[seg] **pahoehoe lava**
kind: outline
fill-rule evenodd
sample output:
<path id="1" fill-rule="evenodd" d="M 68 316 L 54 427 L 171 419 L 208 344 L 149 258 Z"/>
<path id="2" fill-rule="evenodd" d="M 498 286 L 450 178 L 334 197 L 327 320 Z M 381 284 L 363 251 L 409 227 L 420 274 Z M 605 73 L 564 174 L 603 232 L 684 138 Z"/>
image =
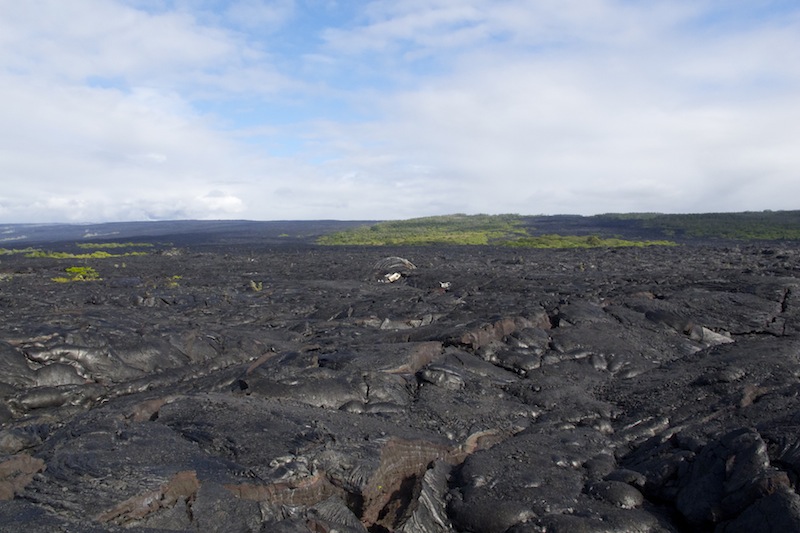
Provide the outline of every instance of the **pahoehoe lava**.
<path id="1" fill-rule="evenodd" d="M 178 246 L 181 251 L 92 262 L 101 280 L 58 284 L 48 281 L 64 267 L 53 258 L 2 257 L 0 345 L 0 531 L 101 531 L 438 532 L 679 532 L 800 531 L 800 406 L 799 247 L 790 243 L 572 250 L 519 250 L 489 247 L 332 248 L 294 244 Z"/>

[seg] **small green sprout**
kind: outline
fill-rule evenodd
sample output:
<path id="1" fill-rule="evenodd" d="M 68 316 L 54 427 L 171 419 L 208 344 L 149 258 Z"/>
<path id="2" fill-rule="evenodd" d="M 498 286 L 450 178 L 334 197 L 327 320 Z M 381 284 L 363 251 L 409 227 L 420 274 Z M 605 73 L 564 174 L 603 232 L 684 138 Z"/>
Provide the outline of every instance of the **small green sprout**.
<path id="1" fill-rule="evenodd" d="M 179 282 L 182 278 L 182 276 L 180 275 L 172 275 L 168 280 L 166 284 L 167 288 L 175 288 L 179 287 Z"/>

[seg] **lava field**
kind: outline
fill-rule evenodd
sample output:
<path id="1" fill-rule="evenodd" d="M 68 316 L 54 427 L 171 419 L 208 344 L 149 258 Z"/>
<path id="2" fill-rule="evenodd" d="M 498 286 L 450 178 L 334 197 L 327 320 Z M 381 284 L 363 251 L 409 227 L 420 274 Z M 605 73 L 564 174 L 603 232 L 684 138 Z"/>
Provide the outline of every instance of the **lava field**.
<path id="1" fill-rule="evenodd" d="M 742 244 L 575 250 L 528 250 L 487 247 L 327 247 L 296 244 L 176 247 L 144 255 L 90 261 L 100 279 L 55 283 L 70 261 L 9 255 L 0 260 L 0 531 L 407 532 L 800 532 L 800 288 L 800 247 L 790 243 Z"/>

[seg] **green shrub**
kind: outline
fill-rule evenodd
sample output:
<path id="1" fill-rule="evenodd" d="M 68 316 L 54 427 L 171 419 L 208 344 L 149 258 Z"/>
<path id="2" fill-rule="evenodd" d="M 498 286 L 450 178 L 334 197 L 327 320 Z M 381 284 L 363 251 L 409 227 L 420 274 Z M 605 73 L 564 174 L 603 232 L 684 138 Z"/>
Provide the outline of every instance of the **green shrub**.
<path id="1" fill-rule="evenodd" d="M 499 245 L 536 248 L 578 248 L 665 245 L 675 244 L 668 241 L 630 241 L 613 238 L 603 238 L 596 236 L 569 236 L 553 235 L 531 236 L 523 226 L 523 218 L 518 215 L 469 215 L 457 214 L 437 217 L 426 217 L 400 221 L 381 222 L 334 233 L 320 237 L 318 243 L 326 245 L 433 245 L 437 244 L 456 245 Z"/>
<path id="2" fill-rule="evenodd" d="M 518 215 L 470 215 L 456 214 L 442 216 L 417 218 L 408 220 L 380 222 L 330 234 L 319 238 L 317 243 L 325 245 L 428 245 L 439 244 L 462 245 L 485 245 L 516 236 L 523 236 L 528 234 L 520 225 L 522 221 Z"/>
<path id="3" fill-rule="evenodd" d="M 168 279 L 166 283 L 166 287 L 171 288 L 175 288 L 179 287 L 179 282 L 182 278 L 182 276 L 180 275 L 174 275 L 169 278 Z"/>
<path id="4" fill-rule="evenodd" d="M 588 236 L 564 236 L 555 234 L 532 237 L 526 237 L 507 241 L 501 244 L 512 247 L 529 248 L 596 248 L 662 246 L 676 246 L 674 242 L 661 240 L 655 241 L 634 241 L 615 238 L 602 238 L 594 235 Z"/>
<path id="5" fill-rule="evenodd" d="M 26 252 L 25 257 L 30 258 L 68 259 L 103 259 L 115 257 L 136 256 L 147 255 L 147 252 L 143 252 L 139 251 L 135 252 L 128 252 L 120 254 L 112 254 L 108 252 L 100 250 L 90 253 L 77 254 L 68 252 L 63 252 L 39 250 L 34 250 Z"/>
<path id="6" fill-rule="evenodd" d="M 800 211 L 794 211 L 770 211 L 727 213 L 675 214 L 640 213 L 595 215 L 596 219 L 615 221 L 631 221 L 644 229 L 655 230 L 668 237 L 711 239 L 754 240 L 800 240 Z"/>
<path id="7" fill-rule="evenodd" d="M 65 269 L 66 274 L 67 273 L 71 275 L 68 277 L 58 277 L 52 278 L 52 281 L 60 283 L 83 281 L 92 281 L 101 280 L 101 279 L 97 271 L 92 267 L 80 266 L 74 266 Z"/>
<path id="8" fill-rule="evenodd" d="M 24 254 L 30 253 L 36 251 L 35 249 L 29 247 L 24 249 L 12 249 L 0 248 L 0 255 L 10 255 L 23 253 Z"/>
<path id="9" fill-rule="evenodd" d="M 140 248 L 145 247 L 147 248 L 155 246 L 151 243 L 138 243 L 132 242 L 118 243 L 114 242 L 102 243 L 97 243 L 91 242 L 89 243 L 77 243 L 77 247 L 84 249 L 90 249 L 105 248 L 109 249 L 124 248 Z"/>

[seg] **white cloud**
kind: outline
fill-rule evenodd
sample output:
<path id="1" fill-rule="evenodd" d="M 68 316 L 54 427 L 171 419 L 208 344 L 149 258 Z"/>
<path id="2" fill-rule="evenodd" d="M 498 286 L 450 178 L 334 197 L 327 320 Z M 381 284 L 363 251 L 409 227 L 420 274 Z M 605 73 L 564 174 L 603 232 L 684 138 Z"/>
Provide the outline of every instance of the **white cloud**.
<path id="1" fill-rule="evenodd" d="M 238 26 L 263 31 L 267 31 L 279 27 L 287 22 L 294 13 L 296 5 L 294 0 L 274 0 L 267 2 L 260 0 L 241 0 L 231 3 L 227 8 L 225 14 L 226 18 Z"/>
<path id="2" fill-rule="evenodd" d="M 343 6 L 289 0 L 233 2 L 218 10 L 215 2 L 0 0 L 0 174 L 0 219 L 9 221 L 102 220 L 157 218 L 399 218 L 447 212 L 518 212 L 691 211 L 795 208 L 800 186 L 795 170 L 800 167 L 800 65 L 792 57 L 800 45 L 800 10 L 778 16 L 734 17 L 750 4 L 717 1 L 633 3 L 614 0 L 421 0 L 364 2 L 357 16 L 318 34 L 295 34 L 296 55 L 278 55 L 276 42 L 314 13 L 341 14 Z"/>
<path id="3" fill-rule="evenodd" d="M 789 146 L 800 141 L 800 123 L 792 119 L 800 110 L 796 86 L 800 67 L 785 56 L 800 47 L 800 26 L 746 29 L 734 34 L 700 33 L 686 39 L 684 27 L 692 22 L 693 11 L 643 7 L 622 9 L 610 2 L 579 3 L 534 13 L 550 20 L 539 21 L 546 40 L 564 39 L 555 50 L 520 53 L 518 47 L 496 42 L 488 51 L 472 48 L 462 51 L 449 72 L 423 82 L 420 87 L 379 99 L 387 114 L 365 138 L 382 143 L 382 149 L 436 169 L 455 191 L 462 190 L 460 201 L 474 210 L 536 212 L 582 212 L 646 210 L 690 211 L 796 207 L 792 198 L 800 191 L 800 182 L 792 180 L 800 158 Z M 503 13 L 489 25 L 515 33 L 524 17 L 505 18 Z M 779 191 L 762 182 L 767 175 L 783 188 Z M 377 37 L 377 23 L 362 32 Z M 536 26 L 526 25 L 533 37 L 536 41 Z M 558 29 L 548 36 L 550 23 Z"/>
<path id="4" fill-rule="evenodd" d="M 45 86 L 29 86 L 14 78 L 7 78 L 0 89 L 0 99 L 14 104 L 0 107 L 0 123 L 19 125 L 13 129 L 3 128 L 0 132 L 0 157 L 4 178 L 4 196 L 16 199 L 17 207 L 6 205 L 6 210 L 22 220 L 101 220 L 120 216 L 151 217 L 166 211 L 203 218 L 203 211 L 223 216 L 242 209 L 229 198 L 200 199 L 193 203 L 188 200 L 197 196 L 196 189 L 211 189 L 218 183 L 232 178 L 253 177 L 257 172 L 270 170 L 268 162 L 250 163 L 251 154 L 217 132 L 178 97 L 143 88 L 127 93 L 118 90 L 83 87 L 55 90 Z M 166 208 L 150 208 L 164 200 Z M 39 213 L 31 206 L 40 206 L 44 209 Z"/>
<path id="5" fill-rule="evenodd" d="M 67 3 L 55 1 L 21 2 L 3 2 L 2 33 L 8 35 L 4 47 L 3 62 L 21 71 L 74 81 L 90 76 L 123 76 L 132 78 L 192 67 L 200 67 L 209 61 L 216 61 L 233 52 L 232 45 L 219 38 L 218 31 L 195 27 L 191 17 L 181 13 L 162 13 L 153 15 L 101 0 L 89 0 L 77 3 Z"/>
<path id="6" fill-rule="evenodd" d="M 331 28 L 323 34 L 331 47 L 347 53 L 358 53 L 366 51 L 384 50 L 399 42 L 404 42 L 427 46 L 455 45 L 472 41 L 477 37 L 483 37 L 480 31 L 471 31 L 484 25 L 485 17 L 481 9 L 464 2 L 451 1 L 427 2 L 405 1 L 407 2 L 372 2 L 365 11 L 368 18 L 367 24 L 354 29 Z M 463 32 L 466 40 L 457 36 Z"/>
<path id="7" fill-rule="evenodd" d="M 254 157 L 252 150 L 214 128 L 214 123 L 198 113 L 188 96 L 203 92 L 268 92 L 276 90 L 268 66 L 246 65 L 240 59 L 248 49 L 224 31 L 201 26 L 185 13 L 162 12 L 150 14 L 109 2 L 89 1 L 80 3 L 46 2 L 3 2 L 0 35 L 5 42 L 0 53 L 0 149 L 0 170 L 3 175 L 3 198 L 0 203 L 4 218 L 11 221 L 87 220 L 92 221 L 171 216 L 199 218 L 222 217 L 244 210 L 244 203 L 235 196 L 205 196 L 198 191 L 209 190 L 230 179 L 266 179 L 277 163 Z M 110 80 L 98 85 L 95 79 Z"/>
<path id="8" fill-rule="evenodd" d="M 86 0 L 79 2 L 62 2 L 55 0 L 37 0 L 29 2 L 2 1 L 3 16 L 0 20 L 0 63 L 10 72 L 56 84 L 82 84 L 129 87 L 142 85 L 165 90 L 181 90 L 188 96 L 213 94 L 220 96 L 219 91 L 269 94 L 292 86 L 292 81 L 278 73 L 266 60 L 265 52 L 237 32 L 201 24 L 191 13 L 184 11 L 163 11 L 148 13 L 107 0 Z"/>
<path id="9" fill-rule="evenodd" d="M 206 212 L 218 214 L 230 214 L 242 212 L 244 209 L 244 202 L 239 198 L 233 195 L 218 190 L 214 190 L 196 199 Z"/>

